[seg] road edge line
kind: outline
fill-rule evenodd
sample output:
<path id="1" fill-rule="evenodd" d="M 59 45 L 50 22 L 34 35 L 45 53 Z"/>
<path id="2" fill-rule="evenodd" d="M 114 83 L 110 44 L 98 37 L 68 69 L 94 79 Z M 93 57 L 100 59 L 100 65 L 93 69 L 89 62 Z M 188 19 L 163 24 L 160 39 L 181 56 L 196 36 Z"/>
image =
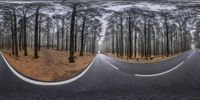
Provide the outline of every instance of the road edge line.
<path id="1" fill-rule="evenodd" d="M 142 77 L 153 77 L 162 75 L 170 72 L 176 69 L 181 66 L 184 62 L 183 60 L 182 62 L 175 67 L 171 69 L 161 73 L 154 74 L 144 75 L 140 74 L 136 74 L 133 76 Z"/>
<path id="2" fill-rule="evenodd" d="M 173 59 L 179 56 L 181 56 L 186 53 L 186 55 L 188 51 L 189 52 L 191 51 L 190 50 L 186 51 L 171 58 L 165 59 L 159 61 L 147 62 L 133 62 L 125 60 L 121 59 L 123 60 L 116 58 L 118 59 L 115 59 L 110 56 L 104 54 L 104 56 L 105 56 L 110 59 L 123 62 L 133 64 L 151 64 L 165 61 Z"/>
<path id="3" fill-rule="evenodd" d="M 3 59 L 6 63 L 9 69 L 10 69 L 13 74 L 22 80 L 28 83 L 36 85 L 47 86 L 55 86 L 67 84 L 77 80 L 83 76 L 91 67 L 91 66 L 94 62 L 97 56 L 96 54 L 96 56 L 86 69 L 78 75 L 70 79 L 64 81 L 56 82 L 44 82 L 33 80 L 24 76 L 19 73 L 13 68 L 11 66 L 5 58 L 1 51 L 0 52 L 0 53 Z"/>
<path id="4" fill-rule="evenodd" d="M 186 58 L 189 59 L 190 59 L 194 53 L 194 51 Z"/>

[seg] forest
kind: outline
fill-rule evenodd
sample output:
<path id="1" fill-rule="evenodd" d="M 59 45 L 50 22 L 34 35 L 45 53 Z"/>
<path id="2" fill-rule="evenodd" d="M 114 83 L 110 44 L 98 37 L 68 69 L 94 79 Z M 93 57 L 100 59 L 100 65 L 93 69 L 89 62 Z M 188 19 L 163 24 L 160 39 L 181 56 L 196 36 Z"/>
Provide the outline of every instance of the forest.
<path id="1" fill-rule="evenodd" d="M 28 56 L 27 48 L 34 48 L 34 59 L 37 59 L 39 56 L 39 52 L 41 47 L 50 48 L 63 51 L 67 51 L 70 50 L 69 62 L 75 62 L 73 53 L 80 50 L 80 56 L 84 56 L 84 52 L 88 52 L 95 53 L 97 48 L 96 46 L 98 41 L 101 36 L 100 34 L 101 30 L 101 23 L 98 17 L 101 16 L 99 9 L 90 8 L 85 5 L 79 4 L 73 4 L 72 11 L 66 11 L 59 14 L 54 13 L 52 16 L 50 12 L 59 12 L 59 8 L 57 9 L 53 8 L 54 4 L 45 4 L 32 3 L 30 4 L 2 4 L 1 7 L 1 36 L 0 34 L 1 42 L 0 48 L 12 49 L 12 55 L 19 56 L 18 54 L 19 50 L 24 52 L 24 56 Z M 49 8 L 49 12 L 45 11 Z M 66 10 L 68 9 L 63 9 Z"/>
<path id="2" fill-rule="evenodd" d="M 94 57 L 97 52 L 99 42 L 101 38 L 102 24 L 100 18 L 105 10 L 91 7 L 89 4 L 83 3 L 84 4 L 76 3 L 70 3 L 38 2 L 31 2 L 27 3 L 19 2 L 14 2 L 12 3 L 0 3 L 0 46 L 1 50 L 6 57 L 9 63 L 17 70 L 26 76 L 36 79 L 49 81 L 50 80 L 61 80 L 66 77 L 69 78 L 74 76 L 84 70 Z M 37 77 L 42 76 L 42 79 Z M 47 78 L 43 78 L 44 76 Z"/>
<path id="3" fill-rule="evenodd" d="M 200 47 L 200 34 L 199 32 L 200 20 L 198 16 L 199 11 L 199 7 L 194 4 L 190 5 L 179 4 L 175 6 L 171 4 L 157 4 L 145 2 L 136 4 L 132 2 L 111 2 L 110 4 L 105 2 L 71 2 L 64 1 L 60 2 L 13 2 L 9 3 L 1 2 L 0 5 L 0 48 L 6 56 L 9 61 L 14 65 L 21 64 L 17 66 L 21 71 L 21 66 L 31 66 L 40 66 L 35 64 L 42 62 L 41 69 L 45 69 L 51 71 L 50 67 L 44 67 L 47 66 L 55 66 L 51 68 L 60 68 L 58 66 L 66 66 L 73 63 L 77 65 L 70 65 L 71 66 L 86 66 L 95 56 L 98 53 L 115 56 L 118 58 L 135 59 L 143 59 L 147 61 L 159 58 L 164 59 L 178 55 L 196 47 Z M 56 75 L 60 73 L 61 68 L 55 73 Z M 66 71 L 70 69 L 67 66 Z M 155 9 L 159 5 L 160 8 Z M 27 64 L 27 62 L 35 62 L 31 63 Z M 46 74 L 45 70 L 42 74 Z M 51 75 L 53 72 L 48 74 Z M 65 73 L 64 71 L 61 76 Z"/>
<path id="4" fill-rule="evenodd" d="M 199 46 L 199 33 L 197 32 L 198 28 L 198 20 L 197 13 L 193 11 L 188 10 L 187 7 L 181 7 L 175 10 L 170 11 L 166 10 L 154 11 L 145 10 L 134 7 L 132 8 L 125 9 L 118 12 L 114 12 L 107 18 L 108 24 L 105 35 L 105 39 L 103 41 L 103 48 L 106 52 L 110 52 L 117 55 L 117 57 L 123 57 L 124 55 L 128 58 L 135 58 L 140 57 L 148 59 L 152 59 L 158 56 L 167 57 L 182 53 L 192 48 L 196 45 Z M 195 38 L 194 35 L 198 35 Z M 196 43 L 193 42 L 196 41 Z"/>

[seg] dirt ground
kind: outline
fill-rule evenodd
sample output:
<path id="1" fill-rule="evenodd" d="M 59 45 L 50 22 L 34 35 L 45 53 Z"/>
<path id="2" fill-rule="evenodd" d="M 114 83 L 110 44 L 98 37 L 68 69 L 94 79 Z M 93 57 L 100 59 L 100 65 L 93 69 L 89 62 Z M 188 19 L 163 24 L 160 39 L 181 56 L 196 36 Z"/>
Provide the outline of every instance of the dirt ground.
<path id="1" fill-rule="evenodd" d="M 182 53 L 174 55 L 170 55 L 169 57 L 164 56 L 163 58 L 162 55 L 152 56 L 152 59 L 148 58 L 150 59 L 145 59 L 144 57 L 142 58 L 139 56 L 138 56 L 135 58 L 131 57 L 133 58 L 128 58 L 127 56 L 119 57 L 117 57 L 117 55 L 110 53 L 106 53 L 106 55 L 116 60 L 119 60 L 127 62 L 140 63 L 149 63 L 161 61 L 165 60 L 170 59 L 177 56 L 181 54 Z"/>
<path id="2" fill-rule="evenodd" d="M 34 59 L 33 56 L 33 49 L 28 48 L 28 56 L 23 56 L 24 52 L 22 51 L 19 52 L 19 57 L 14 57 L 16 56 L 11 55 L 11 50 L 2 50 L 5 57 L 12 66 L 12 67 L 23 75 L 30 78 L 37 80 L 46 81 L 57 81 L 69 79 L 81 73 L 91 62 L 95 56 L 90 53 L 85 53 L 83 57 L 79 56 L 79 52 L 75 53 L 75 63 L 70 63 L 68 62 L 69 52 L 63 51 L 59 51 L 51 49 L 47 50 L 46 48 L 42 48 L 40 52 L 39 53 L 39 57 L 38 59 Z"/>

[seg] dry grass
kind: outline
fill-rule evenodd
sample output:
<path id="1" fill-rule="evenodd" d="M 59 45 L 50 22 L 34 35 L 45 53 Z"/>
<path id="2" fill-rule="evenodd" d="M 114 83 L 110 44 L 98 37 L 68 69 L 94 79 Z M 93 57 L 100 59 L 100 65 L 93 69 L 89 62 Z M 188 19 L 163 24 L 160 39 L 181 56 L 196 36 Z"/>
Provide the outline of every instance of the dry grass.
<path id="1" fill-rule="evenodd" d="M 157 62 L 169 59 L 173 58 L 181 54 L 172 55 L 174 56 L 170 55 L 169 57 L 164 56 L 163 58 L 162 55 L 154 56 L 153 55 L 151 60 L 149 59 L 145 59 L 143 56 L 143 58 L 139 56 L 138 56 L 135 58 L 131 57 L 133 58 L 128 58 L 127 56 L 119 57 L 117 57 L 117 55 L 111 53 L 107 53 L 105 54 L 111 57 L 116 60 L 119 60 L 127 62 L 140 63 L 148 63 Z"/>
<path id="2" fill-rule="evenodd" d="M 47 81 L 57 81 L 69 79 L 81 73 L 90 63 L 93 59 L 95 55 L 93 55 L 90 53 L 85 53 L 83 57 L 79 56 L 79 52 L 75 53 L 75 63 L 70 63 L 68 62 L 69 52 L 63 51 L 59 51 L 51 49 L 48 50 L 44 48 L 43 47 L 39 53 L 39 57 L 38 59 L 34 59 L 33 56 L 33 49 L 30 49 L 29 47 L 28 52 L 29 56 L 25 56 L 23 55 L 23 51 L 20 51 L 19 54 L 20 57 L 16 57 L 12 55 L 11 54 L 11 50 L 3 50 L 3 53 L 6 58 L 8 61 L 14 68 L 16 70 L 25 76 L 36 80 Z"/>

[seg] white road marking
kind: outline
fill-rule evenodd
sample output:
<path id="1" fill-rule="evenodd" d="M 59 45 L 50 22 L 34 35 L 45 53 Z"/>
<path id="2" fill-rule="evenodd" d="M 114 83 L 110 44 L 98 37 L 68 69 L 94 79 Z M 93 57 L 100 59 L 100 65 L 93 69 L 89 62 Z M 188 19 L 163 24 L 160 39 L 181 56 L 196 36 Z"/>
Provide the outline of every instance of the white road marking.
<path id="1" fill-rule="evenodd" d="M 120 69 L 116 67 L 106 60 L 104 59 L 107 63 L 117 70 L 118 70 Z"/>
<path id="2" fill-rule="evenodd" d="M 44 82 L 33 80 L 23 76 L 23 75 L 20 74 L 11 67 L 3 55 L 1 51 L 0 52 L 0 53 L 2 56 L 4 60 L 9 68 L 13 73 L 15 75 L 19 78 L 26 82 L 30 83 L 31 84 L 39 85 L 44 86 L 55 86 L 67 84 L 72 82 L 80 78 L 89 70 L 91 66 L 94 62 L 97 56 L 96 56 L 87 68 L 80 74 L 75 77 L 68 80 L 57 82 Z"/>
<path id="3" fill-rule="evenodd" d="M 181 66 L 184 62 L 185 61 L 182 62 L 175 67 L 167 71 L 160 73 L 154 74 L 144 75 L 140 74 L 136 74 L 133 76 L 144 77 L 150 77 L 159 76 L 170 72 L 176 69 Z"/>
<path id="4" fill-rule="evenodd" d="M 188 59 L 192 58 L 191 57 L 194 53 L 194 51 L 186 58 Z"/>

